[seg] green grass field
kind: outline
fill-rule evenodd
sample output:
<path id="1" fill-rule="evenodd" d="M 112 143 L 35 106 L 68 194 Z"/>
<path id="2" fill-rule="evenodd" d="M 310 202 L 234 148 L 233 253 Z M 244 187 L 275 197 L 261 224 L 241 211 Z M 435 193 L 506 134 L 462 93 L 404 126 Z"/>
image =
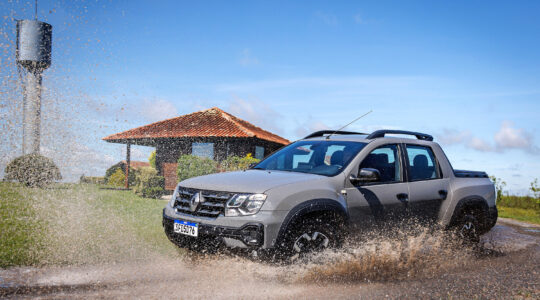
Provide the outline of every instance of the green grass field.
<path id="1" fill-rule="evenodd" d="M 540 224 L 540 214 L 538 210 L 518 208 L 500 206 L 498 207 L 499 213 L 499 217 L 508 218 L 535 224 Z"/>
<path id="2" fill-rule="evenodd" d="M 180 255 L 178 249 L 166 239 L 161 225 L 162 211 L 166 201 L 142 198 L 130 191 L 102 190 L 96 185 L 60 184 L 47 189 L 28 188 L 12 183 L 1 182 L 0 187 L 0 267 L 23 265 L 40 265 L 81 264 L 144 259 L 151 257 Z"/>
<path id="3" fill-rule="evenodd" d="M 162 211 L 166 201 L 161 200 L 142 198 L 129 191 L 100 189 L 98 185 L 86 184 L 59 184 L 47 189 L 29 188 L 14 183 L 0 182 L 0 267 L 32 265 L 90 264 L 129 261 L 161 257 L 172 258 L 183 254 L 174 245 L 167 240 L 161 225 Z M 540 224 L 540 215 L 537 210 L 499 205 L 499 216 L 532 223 Z"/>

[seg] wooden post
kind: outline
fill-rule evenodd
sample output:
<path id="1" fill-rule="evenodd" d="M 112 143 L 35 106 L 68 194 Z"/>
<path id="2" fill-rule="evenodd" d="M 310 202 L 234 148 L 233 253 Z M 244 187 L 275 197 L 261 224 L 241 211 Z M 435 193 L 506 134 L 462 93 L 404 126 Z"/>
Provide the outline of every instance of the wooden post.
<path id="1" fill-rule="evenodd" d="M 129 183 L 128 178 L 129 178 L 130 160 L 130 150 L 131 146 L 129 142 L 127 143 L 126 160 L 126 164 L 125 181 L 125 187 L 126 189 L 129 188 Z"/>

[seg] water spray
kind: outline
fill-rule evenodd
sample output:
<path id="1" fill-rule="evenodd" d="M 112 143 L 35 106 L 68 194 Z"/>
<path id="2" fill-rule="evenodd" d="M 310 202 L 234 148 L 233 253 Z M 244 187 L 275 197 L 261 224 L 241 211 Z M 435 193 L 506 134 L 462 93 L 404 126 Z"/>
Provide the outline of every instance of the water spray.
<path id="1" fill-rule="evenodd" d="M 37 0 L 36 2 L 36 12 L 34 20 L 16 20 L 17 41 L 16 48 L 16 58 L 23 85 L 23 141 L 22 148 L 23 154 L 39 153 L 40 148 L 41 106 L 42 72 L 51 65 L 52 31 L 52 25 L 37 20 Z"/>

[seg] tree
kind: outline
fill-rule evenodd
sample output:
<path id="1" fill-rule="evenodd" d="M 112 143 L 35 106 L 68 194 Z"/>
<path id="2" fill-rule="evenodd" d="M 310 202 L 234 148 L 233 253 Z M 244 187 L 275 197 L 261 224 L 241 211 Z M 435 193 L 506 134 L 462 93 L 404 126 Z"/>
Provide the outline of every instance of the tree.
<path id="1" fill-rule="evenodd" d="M 501 199 L 502 198 L 504 189 L 506 185 L 506 182 L 499 178 L 497 178 L 494 176 L 490 176 L 490 178 L 493 182 L 494 183 L 497 194 L 497 199 Z"/>
<path id="2" fill-rule="evenodd" d="M 158 175 L 156 169 L 149 167 L 142 167 L 136 170 L 136 177 L 134 189 L 135 193 L 148 198 L 158 198 L 162 196 L 164 192 L 164 177 Z"/>
<path id="3" fill-rule="evenodd" d="M 152 168 L 156 169 L 156 151 L 154 151 L 156 150 L 152 151 L 149 157 L 149 161 L 150 165 Z"/>
<path id="4" fill-rule="evenodd" d="M 177 173 L 179 182 L 180 181 L 193 177 L 205 175 L 217 172 L 217 164 L 214 160 L 207 158 L 200 157 L 192 155 L 182 155 L 178 160 L 178 166 Z"/>
<path id="5" fill-rule="evenodd" d="M 252 157 L 251 153 L 249 153 L 244 157 L 234 156 L 230 156 L 221 163 L 220 166 L 223 171 L 231 171 L 244 170 L 248 169 L 251 165 L 259 162 L 260 160 L 256 158 Z"/>
<path id="6" fill-rule="evenodd" d="M 124 185 L 125 179 L 125 175 L 121 168 L 118 168 L 109 178 L 107 182 L 108 185 L 121 187 L 122 186 Z"/>
<path id="7" fill-rule="evenodd" d="M 532 192 L 534 197 L 538 199 L 539 197 L 540 199 L 540 188 L 537 177 L 536 179 L 535 177 L 534 181 L 532 181 L 530 185 L 530 189 Z"/>

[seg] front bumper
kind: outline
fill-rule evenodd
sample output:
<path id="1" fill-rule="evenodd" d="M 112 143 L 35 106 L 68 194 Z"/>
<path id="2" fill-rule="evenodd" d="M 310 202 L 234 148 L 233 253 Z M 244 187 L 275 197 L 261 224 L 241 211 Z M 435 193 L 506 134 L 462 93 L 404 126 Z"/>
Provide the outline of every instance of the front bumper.
<path id="1" fill-rule="evenodd" d="M 240 227 L 234 227 L 208 224 L 197 221 L 198 225 L 198 236 L 197 238 L 175 233 L 173 230 L 173 226 L 174 220 L 186 220 L 183 218 L 176 218 L 168 216 L 164 209 L 162 223 L 166 234 L 171 240 L 176 241 L 183 240 L 189 243 L 190 241 L 194 242 L 198 240 L 212 240 L 217 243 L 223 243 L 229 247 L 252 248 L 259 248 L 263 246 L 264 242 L 264 225 L 260 223 L 248 223 Z"/>
<path id="2" fill-rule="evenodd" d="M 263 241 L 259 248 L 267 249 L 274 248 L 275 243 L 280 229 L 288 212 L 276 210 L 268 211 L 259 211 L 256 215 L 233 217 L 227 217 L 221 216 L 214 218 L 199 217 L 186 214 L 180 213 L 167 204 L 164 209 L 163 214 L 163 219 L 175 220 L 175 219 L 195 222 L 202 225 L 204 232 L 204 236 L 211 238 L 216 237 L 225 242 L 228 247 L 255 247 L 253 246 L 245 245 L 242 240 L 237 240 L 239 232 L 244 231 L 246 225 L 261 224 L 262 237 Z M 231 236 L 231 230 L 234 232 Z"/>

